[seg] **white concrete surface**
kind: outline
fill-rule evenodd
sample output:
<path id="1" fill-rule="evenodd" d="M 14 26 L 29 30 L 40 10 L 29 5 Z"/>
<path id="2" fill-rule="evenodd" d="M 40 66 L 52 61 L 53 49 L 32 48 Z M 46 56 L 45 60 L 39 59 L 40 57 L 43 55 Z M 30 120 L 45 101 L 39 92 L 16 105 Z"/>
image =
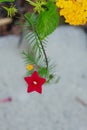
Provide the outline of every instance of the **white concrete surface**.
<path id="1" fill-rule="evenodd" d="M 17 46 L 17 45 L 19 38 L 14 36 L 9 36 L 0 38 L 0 99 L 6 98 L 10 96 L 11 98 L 12 96 L 12 102 L 2 103 L 0 103 L 0 130 L 87 130 L 87 104 L 86 106 L 87 100 L 87 34 L 86 34 L 79 28 L 72 27 L 66 26 L 61 26 L 51 35 L 50 36 L 48 42 L 49 40 L 47 51 L 48 55 L 51 57 L 53 62 L 57 64 L 56 70 L 56 74 L 61 77 L 61 78 L 58 84 L 44 85 L 43 88 L 43 94 L 41 95 L 35 92 L 30 94 L 26 93 L 26 90 L 27 86 L 23 79 L 24 76 L 26 72 L 23 58 Z M 77 100 L 78 97 L 81 101 Z"/>

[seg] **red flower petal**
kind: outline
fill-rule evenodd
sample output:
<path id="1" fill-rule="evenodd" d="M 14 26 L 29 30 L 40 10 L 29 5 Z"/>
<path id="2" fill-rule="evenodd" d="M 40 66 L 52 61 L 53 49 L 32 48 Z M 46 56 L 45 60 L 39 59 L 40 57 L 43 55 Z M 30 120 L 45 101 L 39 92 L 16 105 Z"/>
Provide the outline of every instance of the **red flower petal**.
<path id="1" fill-rule="evenodd" d="M 24 77 L 24 79 L 27 83 L 28 85 L 27 92 L 31 92 L 35 91 L 39 93 L 42 93 L 42 86 L 46 81 L 46 79 L 39 76 L 37 71 L 34 71 L 32 75 L 27 77 Z"/>

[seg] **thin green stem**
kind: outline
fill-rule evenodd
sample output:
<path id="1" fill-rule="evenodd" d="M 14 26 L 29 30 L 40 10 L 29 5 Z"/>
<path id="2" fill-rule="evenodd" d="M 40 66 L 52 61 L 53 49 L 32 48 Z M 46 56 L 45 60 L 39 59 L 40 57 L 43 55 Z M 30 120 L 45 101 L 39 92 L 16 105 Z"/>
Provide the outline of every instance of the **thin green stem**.
<path id="1" fill-rule="evenodd" d="M 36 32 L 38 39 L 42 49 L 45 59 L 46 65 L 47 70 L 48 68 L 48 59 L 43 45 L 42 40 L 40 40 L 40 38 L 37 32 Z"/>

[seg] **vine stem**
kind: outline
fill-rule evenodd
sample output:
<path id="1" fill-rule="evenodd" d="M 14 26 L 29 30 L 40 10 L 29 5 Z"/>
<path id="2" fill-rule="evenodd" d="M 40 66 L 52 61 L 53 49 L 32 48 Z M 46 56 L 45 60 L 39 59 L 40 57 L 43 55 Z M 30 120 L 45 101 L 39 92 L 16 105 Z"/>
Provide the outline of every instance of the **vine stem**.
<path id="1" fill-rule="evenodd" d="M 46 66 L 47 70 L 48 68 L 48 59 L 43 45 L 42 41 L 41 41 L 39 36 L 37 32 L 36 33 L 38 38 L 43 52 L 45 58 Z"/>
<path id="2" fill-rule="evenodd" d="M 48 68 L 48 59 L 43 45 L 41 39 L 40 42 L 43 52 L 45 59 L 46 65 L 47 70 Z"/>

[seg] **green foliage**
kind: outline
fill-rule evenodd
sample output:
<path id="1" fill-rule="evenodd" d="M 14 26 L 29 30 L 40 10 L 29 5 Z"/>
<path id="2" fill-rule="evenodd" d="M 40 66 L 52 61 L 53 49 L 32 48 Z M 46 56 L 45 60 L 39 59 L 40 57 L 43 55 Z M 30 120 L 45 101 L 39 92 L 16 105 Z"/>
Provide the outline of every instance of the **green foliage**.
<path id="1" fill-rule="evenodd" d="M 0 3 L 5 2 L 14 2 L 16 0 L 0 0 Z"/>
<path id="2" fill-rule="evenodd" d="M 54 65 L 50 64 L 52 65 L 49 65 L 48 70 L 45 66 L 44 68 L 45 64 L 44 66 L 44 60 L 43 62 L 42 57 L 38 57 L 35 55 L 35 51 L 34 50 L 30 51 L 30 50 L 27 52 L 23 52 L 23 56 L 25 60 L 26 66 L 27 64 L 31 64 L 35 66 L 36 66 L 35 70 L 36 68 L 40 76 L 46 78 L 47 83 L 53 82 L 53 80 L 56 84 L 59 80 L 59 78 L 55 79 L 56 76 L 55 75 L 53 71 L 54 69 Z M 29 71 L 27 71 L 26 75 L 28 76 L 32 74 L 33 72 L 33 70 Z"/>
<path id="3" fill-rule="evenodd" d="M 48 69 L 44 67 L 39 67 L 38 72 L 41 76 L 46 77 L 47 77 L 48 73 Z"/>
<path id="4" fill-rule="evenodd" d="M 37 60 L 35 56 L 34 52 L 33 52 L 29 51 L 31 52 L 23 52 L 23 55 L 25 59 L 25 63 L 28 64 L 33 64 L 37 65 Z"/>
<path id="5" fill-rule="evenodd" d="M 48 35 L 54 31 L 57 27 L 59 22 L 59 14 L 57 10 L 56 5 L 52 2 L 48 2 L 46 6 L 46 10 L 45 11 L 40 13 L 37 20 L 37 28 L 36 26 L 37 30 L 37 31 L 39 35 L 41 38 L 42 39 L 43 39 Z"/>
<path id="6" fill-rule="evenodd" d="M 52 2 L 56 2 L 58 0 L 48 0 Z"/>
<path id="7" fill-rule="evenodd" d="M 16 7 L 14 6 L 16 5 L 10 5 L 12 6 L 8 7 L 3 6 L 3 8 L 7 11 L 8 17 L 10 17 L 14 16 L 17 11 Z"/>
<path id="8" fill-rule="evenodd" d="M 24 16 L 27 22 L 28 22 L 28 26 L 29 24 L 31 27 L 35 27 L 34 26 L 36 22 L 36 18 L 37 18 L 35 14 L 36 13 L 32 13 L 32 14 L 28 12 L 24 14 Z"/>
<path id="9" fill-rule="evenodd" d="M 57 78 L 55 79 L 54 67 L 55 68 L 54 64 L 51 64 L 50 61 L 47 56 L 45 51 L 47 44 L 47 39 L 46 41 L 47 36 L 53 32 L 57 27 L 59 22 L 59 14 L 57 10 L 57 8 L 55 4 L 55 0 L 37 0 L 34 2 L 31 0 L 25 0 L 28 2 L 34 7 L 34 11 L 35 12 L 31 13 L 28 12 L 24 14 L 25 22 L 24 28 L 25 34 L 25 38 L 27 41 L 29 45 L 29 47 L 27 51 L 25 52 L 23 52 L 23 54 L 25 61 L 26 65 L 30 64 L 33 65 L 33 70 L 29 70 L 27 71 L 27 75 L 31 75 L 35 69 L 36 70 L 37 70 L 40 76 L 46 78 L 47 83 L 54 80 L 56 82 L 60 81 L 59 80 L 59 78 Z M 7 11 L 8 17 L 13 17 L 18 10 L 16 8 L 13 2 L 15 2 L 15 0 L 0 0 L 0 3 L 5 2 L 11 2 L 11 6 L 9 7 L 2 6 Z"/>
<path id="10" fill-rule="evenodd" d="M 43 11 L 44 11 L 44 7 L 47 3 L 46 0 L 37 0 L 34 2 L 31 0 L 27 0 L 25 1 L 30 2 L 28 3 L 34 7 L 34 12 L 38 12 L 39 13 Z"/>
<path id="11" fill-rule="evenodd" d="M 29 70 L 27 71 L 27 75 L 31 75 L 35 69 L 36 70 L 37 70 L 40 76 L 46 78 L 47 83 L 50 83 L 48 82 L 53 81 L 54 79 L 57 83 L 58 79 L 55 80 L 55 76 L 54 70 L 55 66 L 50 63 L 50 61 L 47 56 L 46 53 L 45 48 L 46 50 L 47 42 L 46 37 L 56 29 L 58 25 L 59 21 L 59 15 L 57 10 L 56 5 L 55 5 L 53 0 L 49 0 L 48 2 L 44 0 L 43 1 L 39 0 L 38 0 L 34 3 L 35 5 L 35 9 L 41 9 L 36 11 L 39 13 L 32 12 L 34 13 L 30 13 L 28 12 L 24 14 L 24 17 L 26 21 L 24 27 L 25 35 L 25 39 L 27 40 L 29 47 L 27 51 L 25 52 L 23 52 L 23 54 L 25 61 L 26 65 L 30 64 L 34 66 L 34 68 L 33 70 Z M 15 5 L 11 4 L 11 6 L 9 7 L 3 7 L 7 12 L 9 17 L 12 17 L 17 11 Z M 5 0 L 5 2 L 14 2 L 14 0 Z M 28 0 L 29 3 L 32 0 Z M 40 7 L 39 5 L 40 3 Z M 41 5 L 42 3 L 42 7 Z"/>
<path id="12" fill-rule="evenodd" d="M 41 41 L 36 29 L 36 25 L 37 17 L 35 14 L 31 14 L 27 13 L 24 15 L 28 23 L 27 24 L 25 27 L 25 30 L 27 30 L 26 33 L 25 37 L 30 45 L 32 45 L 33 52 L 34 50 L 35 52 L 35 53 L 39 55 L 40 58 L 41 54 L 43 57 L 43 53 L 41 44 L 41 42 L 45 49 L 47 42 L 45 39 L 42 41 Z"/>
<path id="13" fill-rule="evenodd" d="M 27 53 L 25 52 L 23 52 L 25 60 L 26 65 L 27 64 L 31 64 L 34 65 L 36 70 L 38 71 L 39 75 L 45 78 L 46 78 L 48 84 L 51 81 L 55 80 L 55 75 L 53 71 L 55 67 L 55 66 L 51 64 L 47 57 L 45 49 L 47 44 L 47 40 L 45 38 L 46 36 L 52 32 L 53 32 L 53 30 L 57 27 L 58 23 L 58 15 L 55 5 L 54 6 L 53 2 L 49 2 L 48 6 L 49 8 L 48 12 L 47 10 L 42 13 L 38 14 L 38 15 L 34 13 L 30 14 L 32 13 L 26 13 L 24 16 L 26 20 L 26 23 L 24 27 L 25 33 L 25 38 L 27 41 L 29 45 L 29 49 Z M 32 71 L 28 71 L 27 74 L 27 75 L 31 75 L 32 73 Z M 57 19 L 55 22 L 53 16 L 57 18 Z M 49 16 L 49 20 L 50 20 L 52 21 L 47 21 Z M 49 24 L 45 26 L 42 25 L 45 24 Z M 44 39 L 42 39 L 42 34 L 43 36 Z M 41 32 L 39 30 L 40 28 Z M 45 12 L 45 16 L 44 14 Z M 43 21 L 44 20 L 46 21 Z"/>

